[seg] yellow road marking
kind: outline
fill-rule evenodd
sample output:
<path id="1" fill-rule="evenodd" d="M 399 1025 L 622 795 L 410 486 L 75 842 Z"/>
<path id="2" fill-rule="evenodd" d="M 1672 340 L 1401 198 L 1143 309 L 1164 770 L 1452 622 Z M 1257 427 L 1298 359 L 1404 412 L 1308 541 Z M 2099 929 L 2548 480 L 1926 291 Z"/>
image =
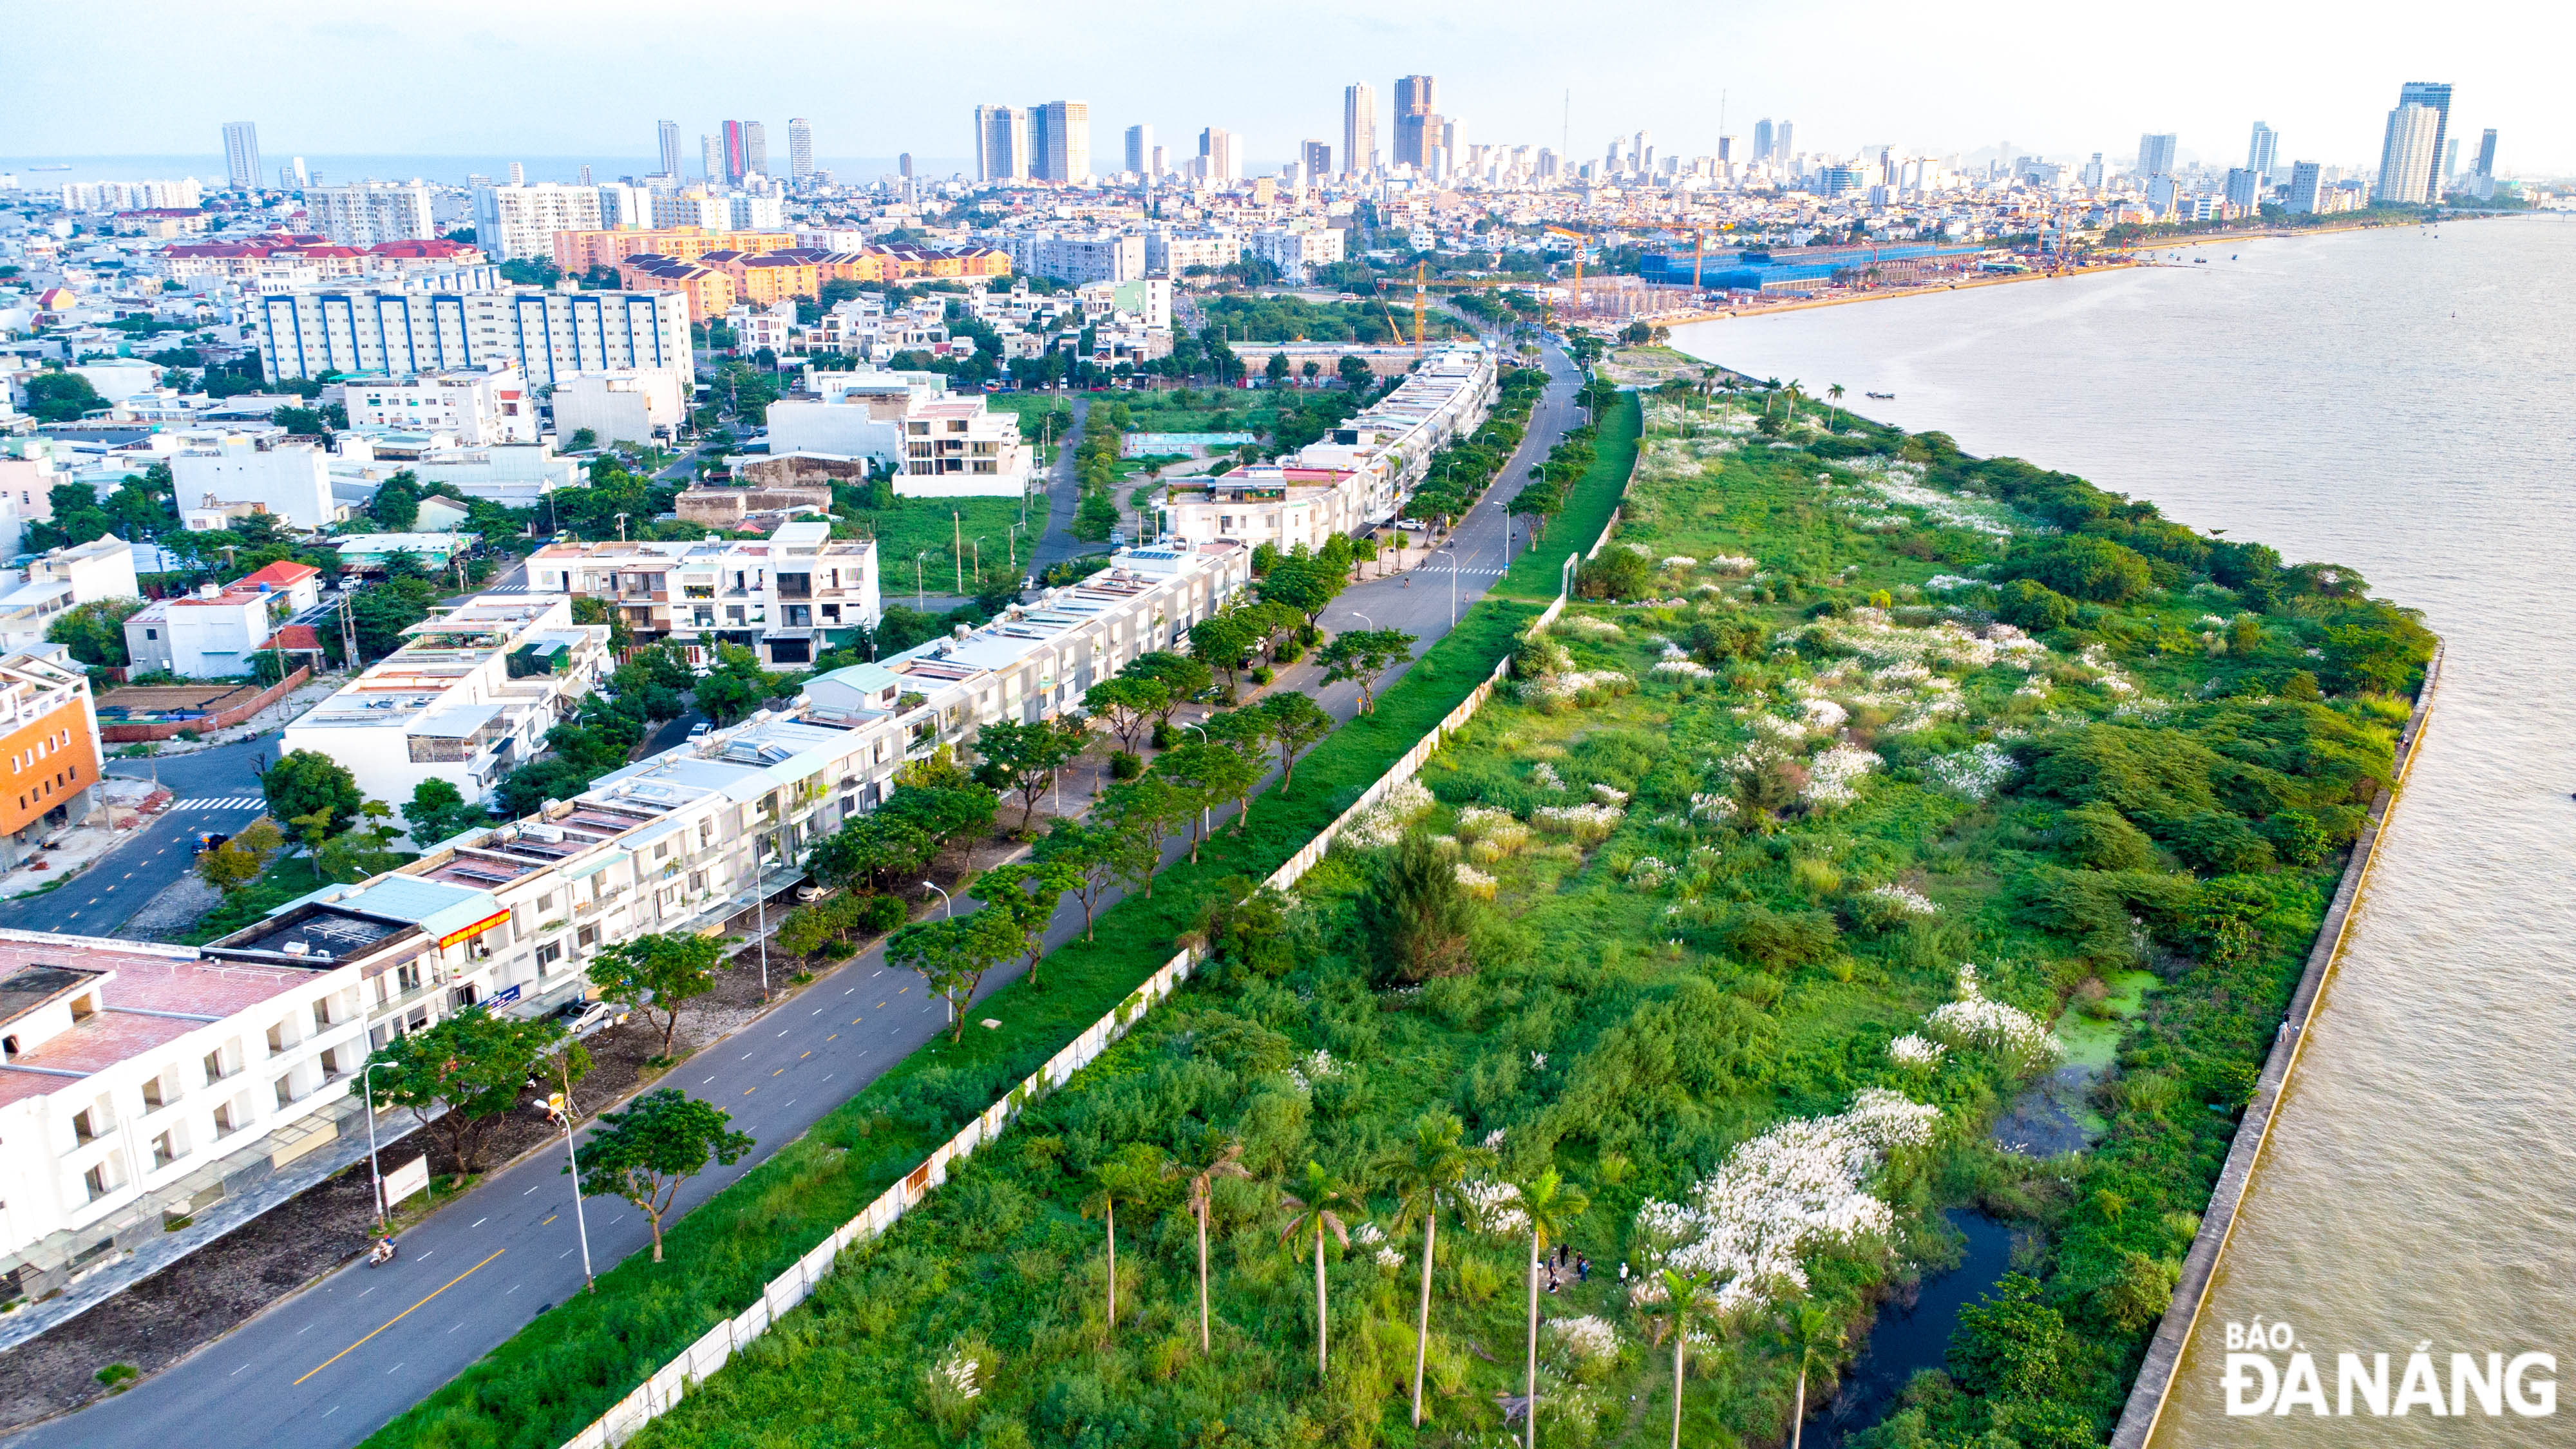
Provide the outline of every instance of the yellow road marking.
<path id="1" fill-rule="evenodd" d="M 445 1291 L 504 1253 L 506 1249 L 498 1250 L 426 1296 L 381 1326 L 295 1381 L 293 1386 L 298 1386 L 354 1351 Z"/>

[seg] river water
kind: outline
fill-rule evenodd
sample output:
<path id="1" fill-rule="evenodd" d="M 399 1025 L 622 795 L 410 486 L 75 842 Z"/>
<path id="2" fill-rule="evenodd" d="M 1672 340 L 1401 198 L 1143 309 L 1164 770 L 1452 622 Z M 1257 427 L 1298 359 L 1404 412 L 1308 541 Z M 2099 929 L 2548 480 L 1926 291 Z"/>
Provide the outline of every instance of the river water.
<path id="1" fill-rule="evenodd" d="M 2421 750 L 2154 1441 L 2157 1447 L 2576 1444 L 2576 917 L 2576 285 L 2576 220 L 2529 218 L 2215 246 L 2188 264 L 1699 324 L 1676 334 L 1683 349 L 1759 376 L 1841 385 L 1870 417 L 1951 434 L 1970 452 L 2014 454 L 2156 502 L 2176 520 L 2360 569 L 2378 594 L 2417 608 L 2448 643 L 2444 680 Z M 2419 1344 L 2449 1400 L 2453 1354 L 2551 1352 L 2570 1381 L 2554 1417 L 2489 1416 L 2471 1392 L 2465 1417 L 2320 1418 L 2303 1402 L 2292 1415 L 2228 1416 L 2223 1388 L 2225 1325 L 2259 1317 L 2315 1356 L 2328 1409 L 2337 1401 L 2337 1353 L 2388 1354 L 2391 1407 Z"/>

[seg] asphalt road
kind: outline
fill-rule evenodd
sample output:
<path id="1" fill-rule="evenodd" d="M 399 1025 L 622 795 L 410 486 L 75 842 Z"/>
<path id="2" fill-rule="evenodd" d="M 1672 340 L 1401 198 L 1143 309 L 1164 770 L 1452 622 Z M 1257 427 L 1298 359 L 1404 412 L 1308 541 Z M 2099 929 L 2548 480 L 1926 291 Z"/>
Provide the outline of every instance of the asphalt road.
<path id="1" fill-rule="evenodd" d="M 1049 509 L 1044 532 L 1031 549 L 1027 572 L 1032 576 L 1047 566 L 1087 552 L 1098 551 L 1106 545 L 1085 543 L 1069 533 L 1082 495 L 1075 469 L 1075 444 L 1080 440 L 1092 401 L 1090 394 L 1076 391 L 1067 395 L 1073 410 L 1073 423 L 1058 442 L 1058 458 L 1048 471 Z"/>
<path id="2" fill-rule="evenodd" d="M 547 1152 L 495 1173 L 473 1193 L 404 1234 L 398 1262 L 380 1270 L 353 1264 L 290 1296 L 194 1356 L 124 1394 L 6 1441 L 9 1446 L 185 1443 L 192 1449 L 335 1449 L 355 1444 L 583 1284 L 573 1196 L 560 1154 Z M 761 1145 L 739 1165 L 694 1178 L 679 1195 L 685 1210 L 736 1179 L 944 1028 L 944 1010 L 911 973 L 890 971 L 873 949 L 670 1073 L 663 1081 L 725 1108 Z M 1504 478 L 1458 528 L 1458 607 L 1487 590 L 1500 571 L 1505 501 L 1574 416 L 1572 369 L 1551 353 L 1552 384 Z M 1337 622 L 1364 611 L 1380 626 L 1419 634 L 1424 648 L 1450 627 L 1447 558 L 1440 565 L 1352 586 L 1331 611 Z M 612 1198 L 587 1203 L 590 1256 L 602 1271 L 651 1241 L 641 1214 Z M 1284 686 L 1307 689 L 1338 720 L 1356 709 L 1356 684 L 1318 688 L 1319 669 L 1304 663 L 1282 673 Z M 1053 947 L 1080 930 L 1080 908 L 1069 900 L 1048 932 Z M 1017 978 L 1015 967 L 988 978 L 984 996 Z M 1173 841 L 1170 856 L 1186 854 L 1186 840 Z"/>
<path id="3" fill-rule="evenodd" d="M 113 936 L 141 908 L 188 873 L 194 860 L 193 841 L 198 832 L 234 833 L 264 812 L 252 762 L 275 753 L 276 739 L 265 738 L 152 761 L 119 759 L 107 762 L 108 773 L 137 778 L 151 778 L 157 762 L 158 779 L 175 793 L 174 805 L 74 877 L 46 893 L 0 902 L 0 927 Z"/>

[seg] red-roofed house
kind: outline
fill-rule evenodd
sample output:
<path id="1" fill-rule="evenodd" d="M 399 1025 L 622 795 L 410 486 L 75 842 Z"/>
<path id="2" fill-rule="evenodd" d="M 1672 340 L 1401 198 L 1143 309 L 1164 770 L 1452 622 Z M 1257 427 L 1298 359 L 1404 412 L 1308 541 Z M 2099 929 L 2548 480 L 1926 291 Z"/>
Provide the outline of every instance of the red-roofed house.
<path id="1" fill-rule="evenodd" d="M 230 588 L 261 590 L 286 593 L 293 611 L 300 612 L 318 602 L 321 574 L 310 566 L 288 560 L 278 560 L 233 583 Z"/>

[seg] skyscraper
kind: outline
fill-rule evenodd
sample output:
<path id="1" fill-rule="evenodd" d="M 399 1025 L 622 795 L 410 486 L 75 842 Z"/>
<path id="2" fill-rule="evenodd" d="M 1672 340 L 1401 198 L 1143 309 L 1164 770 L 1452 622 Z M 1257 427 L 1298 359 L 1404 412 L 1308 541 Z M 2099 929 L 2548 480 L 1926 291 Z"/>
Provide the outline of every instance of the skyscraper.
<path id="1" fill-rule="evenodd" d="M 1090 181 L 1090 131 L 1087 101 L 1056 101 L 1030 108 L 1029 136 L 1030 160 L 1029 175 L 1063 184 L 1073 184 Z"/>
<path id="2" fill-rule="evenodd" d="M 1326 141 L 1308 138 L 1301 146 L 1301 158 L 1309 181 L 1318 181 L 1332 173 L 1332 148 Z"/>
<path id="3" fill-rule="evenodd" d="M 2231 168 L 2225 179 L 2224 195 L 2228 204 L 2250 214 L 2259 206 L 2262 175 L 2249 167 L 2245 168 Z"/>
<path id="4" fill-rule="evenodd" d="M 229 187 L 236 191 L 256 190 L 261 184 L 262 165 L 256 135 L 255 123 L 247 121 L 225 123 L 222 129 L 226 153 Z"/>
<path id="5" fill-rule="evenodd" d="M 2091 153 L 2089 161 L 2079 170 L 2078 177 L 2080 184 L 2089 189 L 2099 189 L 2103 184 L 2106 172 L 2103 153 Z"/>
<path id="6" fill-rule="evenodd" d="M 1426 74 L 1398 78 L 1395 89 L 1395 112 L 1392 161 L 1397 165 L 1425 166 L 1427 149 L 1438 144 L 1436 125 L 1436 80 Z"/>
<path id="7" fill-rule="evenodd" d="M 1199 154 L 1202 178 L 1212 181 L 1224 181 L 1240 179 L 1236 139 L 1229 131 L 1212 127 L 1203 129 L 1199 138 Z"/>
<path id="8" fill-rule="evenodd" d="M 2388 114 L 2375 199 L 2384 204 L 2424 204 L 2434 200 L 2434 172 L 2442 123 L 2441 114 L 2428 105 L 2404 102 Z"/>
<path id="9" fill-rule="evenodd" d="M 2493 178 L 2498 136 L 2496 128 L 2486 128 L 2474 164 L 2473 175 L 2484 178 Z"/>
<path id="10" fill-rule="evenodd" d="M 2285 201 L 2287 210 L 2293 213 L 2313 213 L 2318 211 L 2323 184 L 2323 168 L 2320 162 L 2299 161 L 2293 163 Z"/>
<path id="11" fill-rule="evenodd" d="M 515 186 L 524 185 L 526 181 L 524 163 L 514 162 L 509 163 L 507 172 L 509 184 Z M 296 160 L 296 167 L 299 181 L 303 180 L 303 160 L 299 156 Z"/>
<path id="12" fill-rule="evenodd" d="M 2175 164 L 2179 136 L 2174 133 L 2144 133 L 2141 137 L 2135 171 L 2142 177 L 2153 178 L 2171 175 Z"/>
<path id="13" fill-rule="evenodd" d="M 2258 121 L 2253 124 L 2246 168 L 2260 178 L 2268 180 L 2275 166 L 2277 150 L 2278 133 L 2263 122 Z"/>
<path id="14" fill-rule="evenodd" d="M 2440 200 L 2439 175 L 2434 169 L 2444 157 L 2448 137 L 2447 122 L 2453 91 L 2452 83 L 2408 82 L 2402 85 L 2398 102 L 2401 107 L 2411 104 L 2424 106 L 2436 113 L 2430 152 L 2432 164 L 2427 167 L 2427 188 L 2424 200 L 2431 202 Z"/>
<path id="15" fill-rule="evenodd" d="M 977 181 L 984 182 L 1025 179 L 1028 175 L 1028 131 L 1026 114 L 1017 107 L 982 105 L 974 108 Z"/>
<path id="16" fill-rule="evenodd" d="M 755 174 L 767 175 L 769 170 L 766 157 L 764 124 L 756 121 L 742 122 L 743 147 L 740 177 Z"/>
<path id="17" fill-rule="evenodd" d="M 657 123 L 661 173 L 676 179 L 682 175 L 681 133 L 676 121 L 662 120 Z"/>
<path id="18" fill-rule="evenodd" d="M 743 123 L 736 120 L 726 120 L 721 124 L 722 144 L 722 179 L 729 184 L 738 184 L 748 169 L 746 154 L 746 137 Z"/>
<path id="19" fill-rule="evenodd" d="M 790 168 L 792 180 L 802 183 L 812 176 L 815 170 L 814 164 L 811 125 L 808 119 L 799 117 L 789 120 Z"/>
<path id="20" fill-rule="evenodd" d="M 1153 129 L 1150 124 L 1138 124 L 1126 128 L 1123 138 L 1123 170 L 1142 176 L 1151 175 L 1152 154 L 1154 150 Z"/>
<path id="21" fill-rule="evenodd" d="M 704 179 L 711 184 L 720 183 L 724 177 L 724 161 L 723 138 L 716 134 L 701 134 L 701 162 Z"/>
<path id="22" fill-rule="evenodd" d="M 1775 129 L 1773 159 L 1785 164 L 1794 160 L 1794 127 L 1791 121 L 1784 119 L 1778 122 Z"/>
<path id="23" fill-rule="evenodd" d="M 1373 87 L 1363 82 L 1346 86 L 1344 99 L 1343 162 L 1345 175 L 1362 176 L 1374 170 L 1377 151 L 1377 127 Z"/>
<path id="24" fill-rule="evenodd" d="M 1775 128 L 1773 120 L 1767 117 L 1757 121 L 1753 129 L 1751 161 L 1764 162 L 1772 158 L 1775 135 Z"/>

